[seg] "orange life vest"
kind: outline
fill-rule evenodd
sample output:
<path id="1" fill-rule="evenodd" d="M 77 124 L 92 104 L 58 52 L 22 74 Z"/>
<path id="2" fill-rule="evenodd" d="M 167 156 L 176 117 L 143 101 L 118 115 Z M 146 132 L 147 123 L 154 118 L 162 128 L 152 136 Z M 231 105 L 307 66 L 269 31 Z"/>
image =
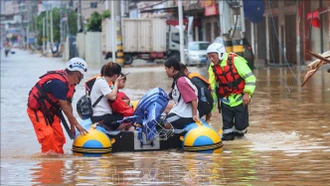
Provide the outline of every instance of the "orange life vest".
<path id="1" fill-rule="evenodd" d="M 64 70 L 58 70 L 56 71 L 50 71 L 40 77 L 40 79 L 36 84 L 31 90 L 29 94 L 28 101 L 28 107 L 34 110 L 40 110 L 44 115 L 44 116 L 49 124 L 53 123 L 53 118 L 54 114 L 57 114 L 60 110 L 60 108 L 58 104 L 58 99 L 55 98 L 51 93 L 47 93 L 44 86 L 43 85 L 49 81 L 54 80 L 56 79 L 61 81 L 66 84 L 67 88 L 67 92 L 66 97 L 69 102 L 71 102 L 73 95 L 75 90 L 74 85 L 69 85 L 67 74 Z"/>
<path id="2" fill-rule="evenodd" d="M 196 72 L 191 72 L 190 74 L 189 72 L 188 78 L 191 79 L 195 77 L 197 77 L 207 84 L 208 89 L 211 90 L 211 87 L 209 82 L 207 81 L 209 80 L 207 80 L 202 76 L 198 73 Z"/>
<path id="3" fill-rule="evenodd" d="M 97 78 L 101 76 L 101 74 L 97 74 L 99 75 L 96 75 L 89 79 L 85 82 L 85 87 L 86 93 L 90 94 L 93 86 Z M 110 87 L 113 86 L 113 82 L 109 82 L 109 85 Z"/>
<path id="4" fill-rule="evenodd" d="M 225 65 L 223 69 L 220 65 L 213 65 L 212 68 L 216 81 L 219 83 L 218 92 L 217 92 L 220 97 L 227 97 L 231 94 L 242 94 L 243 90 L 244 90 L 245 82 L 243 78 L 239 75 L 234 63 L 234 59 L 237 55 L 231 52 L 228 56 L 226 67 Z"/>

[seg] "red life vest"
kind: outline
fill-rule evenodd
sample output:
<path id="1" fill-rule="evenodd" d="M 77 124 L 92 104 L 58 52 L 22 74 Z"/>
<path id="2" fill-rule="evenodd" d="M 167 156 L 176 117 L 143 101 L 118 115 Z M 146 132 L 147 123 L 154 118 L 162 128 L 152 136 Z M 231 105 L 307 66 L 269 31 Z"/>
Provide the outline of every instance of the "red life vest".
<path id="1" fill-rule="evenodd" d="M 222 69 L 223 68 L 219 65 L 213 65 L 212 68 L 216 80 L 219 84 L 218 91 L 218 95 L 221 97 L 227 97 L 231 94 L 242 94 L 243 90 L 244 90 L 245 82 L 243 78 L 239 75 L 234 63 L 234 59 L 237 55 L 233 53 L 230 53 L 228 57 L 226 66 Z"/>
<path id="2" fill-rule="evenodd" d="M 58 104 L 58 99 L 55 98 L 51 93 L 47 93 L 44 86 L 43 85 L 49 81 L 54 80 L 59 80 L 66 84 L 67 88 L 67 92 L 66 97 L 69 102 L 71 102 L 75 89 L 74 90 L 74 85 L 69 85 L 67 74 L 64 70 L 59 70 L 55 71 L 50 71 L 40 77 L 40 79 L 36 84 L 31 90 L 29 94 L 28 101 L 28 107 L 34 110 L 40 110 L 44 115 L 44 116 L 48 121 L 51 125 L 53 119 L 52 118 L 59 110 L 60 112 L 60 108 Z"/>

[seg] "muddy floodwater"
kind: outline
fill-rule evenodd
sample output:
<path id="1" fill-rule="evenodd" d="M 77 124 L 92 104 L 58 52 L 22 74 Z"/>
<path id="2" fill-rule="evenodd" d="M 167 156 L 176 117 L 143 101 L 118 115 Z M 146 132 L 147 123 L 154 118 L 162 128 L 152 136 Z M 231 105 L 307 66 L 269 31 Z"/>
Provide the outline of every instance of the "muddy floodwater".
<path id="1" fill-rule="evenodd" d="M 330 185 L 330 74 L 326 72 L 327 68 L 323 68 L 316 73 L 305 86 L 301 87 L 303 77 L 306 72 L 305 67 L 272 67 L 259 67 L 253 71 L 257 78 L 257 89 L 249 106 L 250 118 L 250 126 L 245 138 L 224 143 L 223 152 L 219 154 L 208 154 L 173 151 L 146 152 L 128 153 L 117 153 L 101 157 L 82 157 L 73 155 L 71 151 L 72 141 L 67 137 L 64 155 L 45 155 L 40 153 L 40 146 L 37 141 L 33 128 L 26 113 L 27 96 L 31 88 L 42 74 L 48 70 L 63 69 L 65 64 L 60 58 L 47 58 L 25 51 L 16 50 L 16 54 L 5 57 L 1 52 L 1 185 L 144 185 L 317 185 Z M 165 71 L 162 65 L 150 67 L 127 67 L 122 70 L 130 73 L 124 91 L 133 100 L 139 100 L 150 88 L 161 87 L 169 92 L 171 80 L 166 77 Z M 93 65 L 89 70 L 81 84 L 77 86 L 77 90 L 74 97 L 74 108 L 77 101 L 84 93 L 83 83 L 89 78 L 98 73 L 101 65 Z M 217 129 L 221 129 L 221 115 L 215 110 L 210 124 Z M 206 67 L 190 67 L 190 71 L 196 71 L 207 77 Z"/>

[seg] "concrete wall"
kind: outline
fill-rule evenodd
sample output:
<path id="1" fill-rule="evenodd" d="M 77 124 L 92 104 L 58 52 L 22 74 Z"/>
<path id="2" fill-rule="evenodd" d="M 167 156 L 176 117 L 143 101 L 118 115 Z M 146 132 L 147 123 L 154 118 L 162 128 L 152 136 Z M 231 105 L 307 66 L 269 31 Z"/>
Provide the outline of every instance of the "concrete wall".
<path id="1" fill-rule="evenodd" d="M 85 43 L 86 37 L 84 33 L 78 33 L 77 35 L 76 42 L 76 46 L 78 51 L 79 57 L 83 58 L 84 60 L 85 58 Z"/>
<path id="2" fill-rule="evenodd" d="M 69 51 L 70 53 L 69 44 L 69 37 L 66 37 L 66 42 L 64 44 L 64 51 L 62 57 L 62 58 L 64 61 L 68 61 L 70 56 Z"/>
<path id="3" fill-rule="evenodd" d="M 101 32 L 87 32 L 85 36 L 85 60 L 86 60 L 88 64 L 95 65 L 101 65 L 103 61 L 102 59 L 101 40 Z"/>

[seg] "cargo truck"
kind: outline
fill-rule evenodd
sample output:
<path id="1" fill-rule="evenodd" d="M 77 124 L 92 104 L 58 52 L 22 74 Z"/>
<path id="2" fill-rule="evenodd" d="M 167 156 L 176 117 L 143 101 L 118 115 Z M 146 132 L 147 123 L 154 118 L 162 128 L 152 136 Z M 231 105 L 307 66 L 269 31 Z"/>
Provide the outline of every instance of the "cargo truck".
<path id="1" fill-rule="evenodd" d="M 122 18 L 121 23 L 122 38 L 124 58 L 124 64 L 131 64 L 133 61 L 133 59 L 142 59 L 150 61 L 154 61 L 156 59 L 165 59 L 169 57 L 174 57 L 178 59 L 180 58 L 180 50 L 179 29 L 175 26 L 176 20 L 173 21 L 165 19 L 157 18 Z M 112 36 L 111 19 L 105 19 L 102 23 L 102 51 L 105 59 L 112 58 Z"/>

